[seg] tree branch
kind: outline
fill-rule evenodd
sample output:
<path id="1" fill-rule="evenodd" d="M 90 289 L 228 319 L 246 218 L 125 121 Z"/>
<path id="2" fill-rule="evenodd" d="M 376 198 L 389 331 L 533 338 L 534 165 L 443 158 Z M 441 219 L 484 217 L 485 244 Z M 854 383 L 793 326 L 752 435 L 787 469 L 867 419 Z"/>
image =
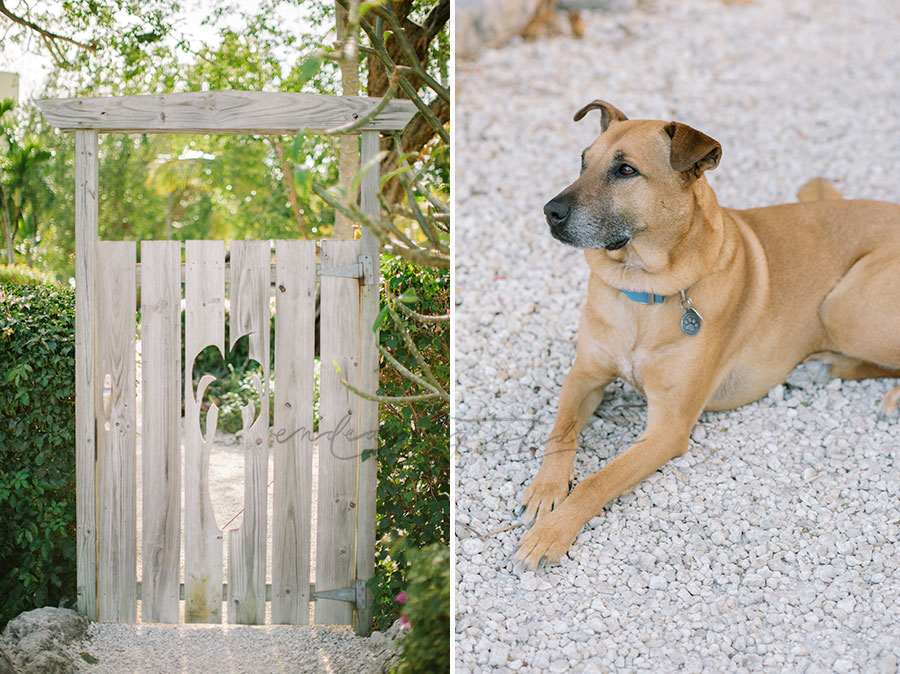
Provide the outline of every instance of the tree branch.
<path id="1" fill-rule="evenodd" d="M 96 51 L 96 45 L 82 43 L 70 38 L 42 29 L 41 27 L 26 19 L 18 16 L 9 11 L 5 4 L 5 0 L 0 0 L 0 13 L 12 21 L 29 29 L 50 40 L 61 40 L 82 48 L 94 52 Z"/>

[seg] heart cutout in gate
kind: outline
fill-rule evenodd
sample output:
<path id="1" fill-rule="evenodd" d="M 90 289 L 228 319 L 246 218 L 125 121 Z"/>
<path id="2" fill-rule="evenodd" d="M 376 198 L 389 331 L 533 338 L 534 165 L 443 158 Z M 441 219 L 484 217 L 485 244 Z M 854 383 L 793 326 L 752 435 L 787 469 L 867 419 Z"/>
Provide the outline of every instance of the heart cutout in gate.
<path id="1" fill-rule="evenodd" d="M 209 409 L 213 403 L 218 409 L 217 430 L 230 434 L 247 429 L 258 419 L 264 392 L 263 379 L 264 373 L 261 364 L 249 356 L 249 334 L 241 336 L 230 349 L 226 348 L 226 353 L 224 357 L 215 345 L 209 345 L 198 354 L 192 366 L 192 389 L 201 405 L 201 428 L 206 428 Z"/>
<path id="2" fill-rule="evenodd" d="M 262 384 L 263 370 L 259 362 L 249 357 L 249 334 L 241 336 L 223 357 L 216 345 L 209 345 L 196 356 L 192 369 L 192 390 L 196 398 L 200 400 L 200 428 L 210 447 L 208 470 L 209 491 L 212 504 L 214 521 L 221 530 L 241 526 L 244 503 L 244 446 L 242 440 L 236 438 L 232 441 L 207 437 L 218 429 L 229 435 L 248 429 L 258 420 L 264 388 Z M 213 403 L 218 408 L 215 429 L 209 425 L 208 416 Z"/>

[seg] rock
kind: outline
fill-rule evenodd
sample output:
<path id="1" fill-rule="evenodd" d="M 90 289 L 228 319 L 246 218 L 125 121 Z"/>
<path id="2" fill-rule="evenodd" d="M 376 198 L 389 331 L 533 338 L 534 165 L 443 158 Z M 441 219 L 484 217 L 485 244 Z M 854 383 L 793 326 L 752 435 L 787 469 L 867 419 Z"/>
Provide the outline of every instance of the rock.
<path id="1" fill-rule="evenodd" d="M 41 651 L 36 654 L 28 663 L 18 669 L 18 674 L 72 674 L 76 671 L 73 662 L 66 656 L 60 652 L 48 651 Z"/>
<path id="2" fill-rule="evenodd" d="M 400 619 L 397 619 L 386 632 L 373 631 L 367 639 L 369 649 L 376 655 L 376 661 L 380 666 L 376 669 L 383 674 L 387 674 L 398 664 L 402 651 L 402 638 L 405 633 Z"/>
<path id="3" fill-rule="evenodd" d="M 44 607 L 23 613 L 9 622 L 3 632 L 2 638 L 5 642 L 10 639 L 19 640 L 30 634 L 38 632 L 49 632 L 52 637 L 67 643 L 83 638 L 89 625 L 89 620 L 84 616 L 71 609 Z"/>
<path id="4" fill-rule="evenodd" d="M 470 556 L 481 553 L 484 549 L 484 543 L 482 540 L 475 538 L 468 538 L 461 543 L 462 550 L 465 555 Z"/>
<path id="5" fill-rule="evenodd" d="M 12 661 L 4 649 L 0 648 L 0 674 L 15 674 L 15 669 L 14 669 Z"/>
<path id="6" fill-rule="evenodd" d="M 535 15 L 539 5 L 539 0 L 458 0 L 456 4 L 456 27 L 455 34 L 457 55 L 465 58 L 473 56 L 483 47 L 497 45 L 507 40 L 526 27 Z"/>
<path id="7" fill-rule="evenodd" d="M 661 575 L 656 575 L 650 578 L 649 585 L 650 589 L 657 590 L 664 590 L 667 586 L 667 582 L 665 578 Z"/>
<path id="8" fill-rule="evenodd" d="M 505 644 L 497 643 L 492 646 L 489 657 L 489 666 L 498 667 L 507 663 L 509 655 L 509 648 Z"/>
<path id="9" fill-rule="evenodd" d="M 46 607 L 22 613 L 8 623 L 0 639 L 0 647 L 5 651 L 12 663 L 13 671 L 23 674 L 67 674 L 75 671 L 75 666 L 65 651 L 66 644 L 84 637 L 89 623 L 88 619 L 72 610 L 52 607 Z M 0 659 L 0 673 L 4 665 Z"/>
<path id="10" fill-rule="evenodd" d="M 638 0 L 560 0 L 558 7 L 563 11 L 600 11 L 612 13 L 628 12 L 634 9 L 638 6 Z"/>
<path id="11" fill-rule="evenodd" d="M 898 670 L 898 657 L 892 653 L 888 653 L 881 656 L 878 662 L 878 670 L 879 674 L 895 674 Z"/>

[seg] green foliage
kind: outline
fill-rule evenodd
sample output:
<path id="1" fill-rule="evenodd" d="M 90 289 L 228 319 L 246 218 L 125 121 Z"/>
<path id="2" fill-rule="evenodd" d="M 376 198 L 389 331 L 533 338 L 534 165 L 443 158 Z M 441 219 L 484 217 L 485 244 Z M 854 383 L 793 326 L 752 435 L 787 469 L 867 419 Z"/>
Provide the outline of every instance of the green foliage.
<path id="1" fill-rule="evenodd" d="M 216 346 L 208 346 L 199 353 L 194 364 L 192 376 L 193 385 L 195 392 L 202 376 L 208 373 L 216 378 L 206 390 L 202 403 L 201 418 L 201 427 L 205 429 L 205 417 L 211 403 L 215 404 L 218 408 L 217 430 L 226 433 L 235 433 L 243 429 L 241 408 L 252 400 L 256 415 L 260 409 L 260 398 L 253 381 L 254 375 L 262 379 L 262 369 L 259 363 L 249 358 L 249 335 L 240 337 L 232 348 L 227 348 L 224 359 Z M 270 318 L 270 373 L 274 367 L 274 345 L 275 317 Z M 273 393 L 275 388 L 270 388 L 269 423 L 273 423 L 274 415 Z M 225 311 L 225 324 L 230 327 L 230 313 Z M 184 340 L 182 336 L 182 362 L 184 362 Z M 182 312 L 182 335 L 184 331 L 185 320 Z M 230 344 L 230 335 L 226 335 L 226 345 Z"/>
<path id="2" fill-rule="evenodd" d="M 4 265 L 0 265 L 0 284 L 31 285 L 35 285 L 46 284 L 55 285 L 55 281 L 52 275 L 44 271 L 23 265 L 16 265 L 12 266 Z"/>
<path id="3" fill-rule="evenodd" d="M 409 630 L 402 642 L 402 654 L 400 662 L 394 671 L 398 674 L 404 674 L 449 672 L 450 664 L 450 551 L 446 544 L 434 543 L 421 549 L 409 549 L 406 554 L 410 562 L 406 588 L 406 597 L 401 609 L 409 625 Z"/>
<path id="4" fill-rule="evenodd" d="M 376 576 L 374 588 L 376 599 L 376 623 L 380 629 L 386 629 L 398 616 L 399 608 L 393 598 L 403 589 L 411 558 L 416 548 L 435 543 L 449 544 L 449 492 L 449 405 L 443 400 L 433 399 L 398 405 L 382 403 L 378 465 Z M 382 272 L 396 296 L 415 293 L 419 303 L 411 306 L 417 313 L 445 315 L 449 308 L 449 272 L 416 266 L 400 259 L 384 258 Z M 449 388 L 449 323 L 423 325 L 410 323 L 410 334 L 440 382 Z M 403 396 L 421 392 L 415 384 L 382 361 L 380 396 Z M 391 321 L 383 321 L 379 341 L 406 367 L 414 370 L 418 367 Z M 411 547 L 394 544 L 401 536 Z"/>
<path id="5" fill-rule="evenodd" d="M 74 315 L 74 293 L 70 288 L 0 283 L 0 408 L 4 417 L 0 429 L 0 542 L 0 626 L 22 611 L 74 599 L 76 570 L 75 522 Z"/>
<path id="6" fill-rule="evenodd" d="M 25 247 L 19 252 L 24 253 L 26 262 L 30 264 L 33 257 L 33 249 L 41 239 L 40 224 L 46 204 L 53 202 L 53 194 L 48 188 L 41 172 L 41 165 L 51 159 L 52 154 L 36 137 L 23 134 L 14 121 L 12 99 L 0 100 L 0 215 L 6 247 L 6 263 L 15 264 L 15 253 L 14 244 L 18 234 Z"/>

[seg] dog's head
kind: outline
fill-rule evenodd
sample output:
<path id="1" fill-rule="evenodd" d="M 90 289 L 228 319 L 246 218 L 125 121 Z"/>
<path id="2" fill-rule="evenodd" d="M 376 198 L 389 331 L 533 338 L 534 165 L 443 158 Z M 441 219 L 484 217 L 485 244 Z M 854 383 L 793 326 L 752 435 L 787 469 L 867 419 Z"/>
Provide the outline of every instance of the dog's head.
<path id="1" fill-rule="evenodd" d="M 705 171 L 716 167 L 721 157 L 721 145 L 713 139 L 682 123 L 650 120 L 630 120 L 618 109 L 605 101 L 595 100 L 577 112 L 573 118 L 578 122 L 590 111 L 599 110 L 601 114 L 601 134 L 581 155 L 581 176 L 545 205 L 544 212 L 552 234 L 556 239 L 579 248 L 617 250 L 627 246 L 636 236 L 666 248 L 674 245 L 689 220 L 694 201 L 693 190 Z"/>

